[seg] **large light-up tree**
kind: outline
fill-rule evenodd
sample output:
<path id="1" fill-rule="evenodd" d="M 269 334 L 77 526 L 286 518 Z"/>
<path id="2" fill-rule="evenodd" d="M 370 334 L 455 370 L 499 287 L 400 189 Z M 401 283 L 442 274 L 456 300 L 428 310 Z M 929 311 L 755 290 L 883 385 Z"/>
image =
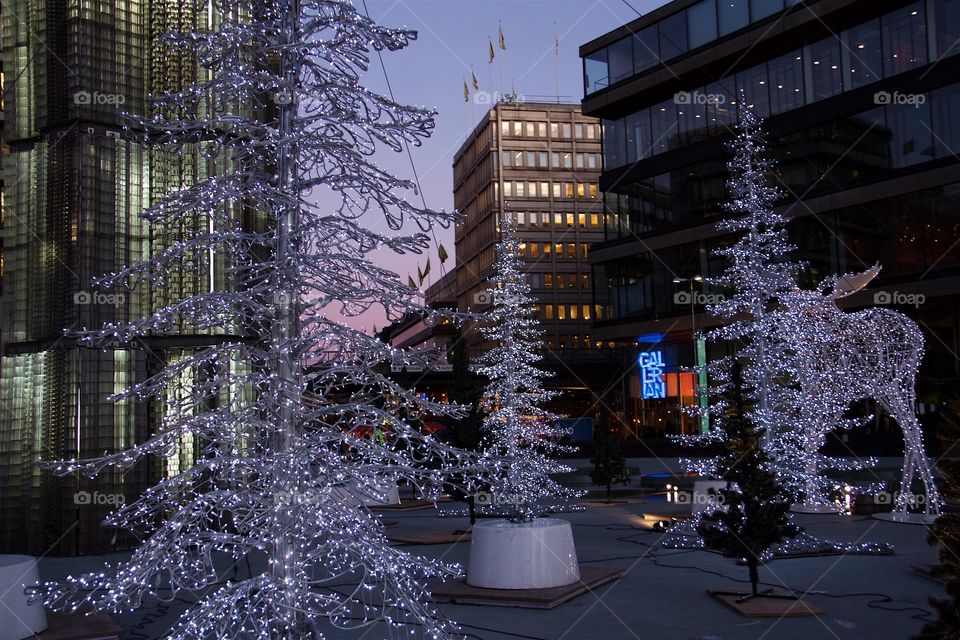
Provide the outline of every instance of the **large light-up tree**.
<path id="1" fill-rule="evenodd" d="M 559 417 L 544 407 L 558 392 L 545 389 L 542 382 L 549 374 L 540 367 L 543 333 L 534 314 L 534 300 L 530 295 L 530 286 L 523 270 L 512 214 L 508 212 L 501 222 L 501 239 L 496 248 L 497 256 L 486 293 L 492 305 L 485 315 L 481 328 L 482 334 L 493 346 L 480 357 L 478 372 L 490 379 L 481 399 L 481 407 L 486 413 L 484 420 L 488 453 L 506 460 L 506 469 L 493 478 L 492 490 L 495 501 L 504 506 L 510 505 L 513 520 L 527 521 L 536 515 L 539 501 L 574 496 L 575 492 L 558 484 L 549 475 L 571 470 L 553 459 L 568 448 L 558 443 L 565 432 L 555 424 Z"/>
<path id="2" fill-rule="evenodd" d="M 103 278 L 101 286 L 162 286 L 183 268 L 200 272 L 211 289 L 181 300 L 131 324 L 86 331 L 79 338 L 97 348 L 180 331 L 223 333 L 222 343 L 186 354 L 157 375 L 120 393 L 114 400 L 156 398 L 165 416 L 148 441 L 97 459 L 52 463 L 56 473 L 94 475 L 110 467 L 127 468 L 146 458 L 169 455 L 186 442 L 198 443 L 194 465 L 166 478 L 109 517 L 107 524 L 136 530 L 144 541 L 128 561 L 45 588 L 48 606 L 72 608 L 83 605 L 114 612 L 135 609 L 151 594 L 171 600 L 183 591 L 201 595 L 168 636 L 175 639 L 320 639 L 325 622 L 341 628 L 386 624 L 388 634 L 447 639 L 456 630 L 426 604 L 425 579 L 456 574 L 457 568 L 409 554 L 388 544 L 379 521 L 354 496 L 358 487 L 383 487 L 405 479 L 432 495 L 452 474 L 470 479 L 483 471 L 476 459 L 421 434 L 403 416 L 446 413 L 451 408 L 424 400 L 381 374 L 380 364 L 421 365 L 430 354 L 406 354 L 339 320 L 381 305 L 391 318 L 422 309 L 400 277 L 370 261 L 371 252 L 421 252 L 427 247 L 429 226 L 451 224 L 454 215 L 418 208 L 407 200 L 414 186 L 376 166 L 372 156 L 381 146 L 397 151 L 431 134 L 433 112 L 401 105 L 365 88 L 360 80 L 372 53 L 402 49 L 417 35 L 412 31 L 380 27 L 340 0 L 224 0 L 192 6 L 209 27 L 165 36 L 171 55 L 194 57 L 205 80 L 155 98 L 152 117 L 130 118 L 128 131 L 166 153 L 196 153 L 221 167 L 216 175 L 171 193 L 144 213 L 155 229 L 193 229 L 144 262 Z M 236 559 L 263 556 L 265 568 L 246 579 L 223 581 L 214 559 L 220 554 Z M 414 234 L 401 231 L 404 222 L 417 225 Z M 385 433 L 384 439 L 367 437 L 372 428 Z"/>

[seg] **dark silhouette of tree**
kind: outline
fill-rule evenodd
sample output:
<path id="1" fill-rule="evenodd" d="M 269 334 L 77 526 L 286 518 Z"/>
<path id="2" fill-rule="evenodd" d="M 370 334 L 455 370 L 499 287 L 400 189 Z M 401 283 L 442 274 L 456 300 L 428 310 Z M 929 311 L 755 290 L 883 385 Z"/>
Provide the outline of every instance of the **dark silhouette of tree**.
<path id="1" fill-rule="evenodd" d="M 594 427 L 593 435 L 594 449 L 594 454 L 591 460 L 594 467 L 591 473 L 591 479 L 594 484 L 606 486 L 606 501 L 611 502 L 612 485 L 617 484 L 629 484 L 630 478 L 625 459 L 621 451 L 621 444 L 619 438 L 611 427 L 608 414 L 602 411 Z"/>
<path id="2" fill-rule="evenodd" d="M 930 598 L 930 602 L 937 612 L 939 618 L 926 624 L 918 635 L 914 636 L 916 640 L 960 640 L 960 554 L 960 513 L 947 511 L 943 513 L 930 528 L 927 538 L 929 545 L 939 545 L 940 549 L 937 563 L 933 566 L 932 575 L 944 581 L 948 598 Z M 942 494 L 947 501 L 960 502 L 960 460 L 943 458 L 937 465 L 943 482 Z M 941 437 L 942 441 L 956 441 L 960 436 L 960 399 L 953 399 L 949 404 L 949 409 L 942 414 Z"/>
<path id="3" fill-rule="evenodd" d="M 726 557 L 745 559 L 749 570 L 751 593 L 748 597 L 758 597 L 758 569 L 763 553 L 776 544 L 799 533 L 799 529 L 790 522 L 787 515 L 793 499 L 779 482 L 776 475 L 769 467 L 769 457 L 761 445 L 763 430 L 757 428 L 750 422 L 746 405 L 742 372 L 738 363 L 734 362 L 730 368 L 730 379 L 723 387 L 721 402 L 726 410 L 718 425 L 724 436 L 724 451 L 718 459 L 718 473 L 729 485 L 720 491 L 720 506 L 715 511 L 704 515 L 698 529 L 706 548 L 720 552 Z"/>

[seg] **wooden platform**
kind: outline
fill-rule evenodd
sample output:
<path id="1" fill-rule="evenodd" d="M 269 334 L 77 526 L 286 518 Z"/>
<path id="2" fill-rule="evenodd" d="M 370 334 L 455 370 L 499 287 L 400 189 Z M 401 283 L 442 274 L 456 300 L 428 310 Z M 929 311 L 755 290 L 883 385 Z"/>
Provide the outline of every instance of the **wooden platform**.
<path id="1" fill-rule="evenodd" d="M 472 536 L 470 532 L 465 532 L 457 533 L 452 531 L 448 532 L 442 531 L 392 531 L 387 534 L 388 541 L 396 543 L 411 545 L 425 545 L 467 542 L 471 540 Z"/>
<path id="2" fill-rule="evenodd" d="M 581 581 L 567 586 L 546 589 L 520 589 L 516 590 L 498 589 L 488 589 L 470 586 L 462 581 L 439 583 L 431 586 L 433 601 L 439 603 L 449 603 L 545 609 L 553 608 L 623 576 L 623 571 L 615 568 L 591 566 L 580 564 Z"/>
<path id="3" fill-rule="evenodd" d="M 32 637 L 32 639 L 45 640 L 119 640 L 122 630 L 108 615 L 100 613 L 89 615 L 78 613 L 69 614 L 63 613 L 56 613 L 48 611 L 47 616 L 48 628 L 42 632 Z"/>
<path id="4" fill-rule="evenodd" d="M 716 599 L 745 617 L 752 618 L 773 618 L 815 616 L 824 615 L 825 612 L 801 599 L 758 597 L 742 602 L 736 602 L 737 598 L 747 593 L 729 595 L 728 590 L 722 589 L 707 590 Z M 774 592 L 783 596 L 784 592 L 775 590 Z"/>

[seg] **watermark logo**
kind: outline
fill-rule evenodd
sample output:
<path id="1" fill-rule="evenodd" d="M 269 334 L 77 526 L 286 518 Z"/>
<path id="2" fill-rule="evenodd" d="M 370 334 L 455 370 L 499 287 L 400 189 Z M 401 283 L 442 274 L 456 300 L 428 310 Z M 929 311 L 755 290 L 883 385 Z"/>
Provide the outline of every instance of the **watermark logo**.
<path id="1" fill-rule="evenodd" d="M 93 105 L 104 105 L 117 106 L 125 104 L 127 98 L 122 94 L 117 94 L 94 92 L 90 92 L 82 90 L 73 94 L 73 100 L 76 105 L 84 106 Z"/>
<path id="2" fill-rule="evenodd" d="M 526 97 L 522 94 L 503 94 L 498 91 L 490 92 L 481 90 L 473 93 L 472 100 L 474 104 L 483 105 L 487 105 L 502 102 L 524 102 Z"/>
<path id="3" fill-rule="evenodd" d="M 119 307 L 123 305 L 126 299 L 124 294 L 120 293 L 105 293 L 97 291 L 82 291 L 74 293 L 74 304 L 79 305 L 111 305 L 115 307 Z"/>
<path id="4" fill-rule="evenodd" d="M 290 506 L 291 505 L 315 505 L 321 503 L 325 492 L 319 489 L 307 489 L 303 491 L 280 491 L 275 494 L 277 504 Z"/>
<path id="5" fill-rule="evenodd" d="M 881 305 L 897 305 L 912 306 L 917 308 L 925 303 L 925 295 L 921 294 L 906 294 L 901 292 L 895 291 L 890 292 L 886 291 L 879 291 L 874 294 L 874 304 Z"/>
<path id="6" fill-rule="evenodd" d="M 474 505 L 478 507 L 486 506 L 505 505 L 515 505 L 520 503 L 519 497 L 503 496 L 499 496 L 490 492 L 478 492 L 472 495 Z"/>
<path id="7" fill-rule="evenodd" d="M 79 491 L 74 494 L 74 501 L 75 505 L 82 506 L 96 505 L 119 506 L 125 504 L 125 496 L 122 494 L 108 494 L 95 491 L 92 493 L 85 491 Z"/>
<path id="8" fill-rule="evenodd" d="M 879 91 L 874 93 L 874 103 L 877 105 L 911 105 L 917 108 L 926 103 L 926 96 L 922 94 L 902 93 L 898 91 L 891 92 L 885 91 Z"/>
<path id="9" fill-rule="evenodd" d="M 285 91 L 280 91 L 273 94 L 273 101 L 278 105 L 290 105 L 293 101 L 293 96 L 291 92 Z"/>
<path id="10" fill-rule="evenodd" d="M 720 105 L 726 103 L 726 95 L 718 93 L 704 93 L 696 91 L 693 92 L 681 91 L 674 94 L 673 100 L 676 105 Z"/>
<path id="11" fill-rule="evenodd" d="M 873 502 L 878 505 L 898 505 L 903 503 L 910 507 L 915 507 L 924 506 L 927 501 L 927 496 L 923 494 L 919 494 L 895 492 L 880 492 L 873 495 Z"/>
<path id="12" fill-rule="evenodd" d="M 692 305 L 715 305 L 723 302 L 727 299 L 723 294 L 717 293 L 710 293 L 682 291 L 674 293 L 674 304 L 683 306 Z"/>
<path id="13" fill-rule="evenodd" d="M 297 300 L 297 296 L 289 292 L 283 291 L 278 291 L 273 294 L 273 300 L 275 305 L 288 305 Z"/>

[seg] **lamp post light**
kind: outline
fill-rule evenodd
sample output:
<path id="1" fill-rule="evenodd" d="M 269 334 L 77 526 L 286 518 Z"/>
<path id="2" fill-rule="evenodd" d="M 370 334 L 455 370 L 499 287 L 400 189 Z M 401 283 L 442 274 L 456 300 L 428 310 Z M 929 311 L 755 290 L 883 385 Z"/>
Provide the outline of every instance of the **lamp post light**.
<path id="1" fill-rule="evenodd" d="M 702 283 L 704 280 L 703 276 L 698 274 L 688 278 L 676 276 L 672 280 L 674 284 L 688 283 L 689 287 L 689 299 L 691 318 L 691 339 L 693 351 L 693 357 L 692 362 L 698 365 L 697 350 L 697 343 L 695 325 L 695 306 L 694 283 Z M 679 371 L 678 373 L 678 393 L 681 433 L 683 430 L 682 387 L 679 382 Z"/>

